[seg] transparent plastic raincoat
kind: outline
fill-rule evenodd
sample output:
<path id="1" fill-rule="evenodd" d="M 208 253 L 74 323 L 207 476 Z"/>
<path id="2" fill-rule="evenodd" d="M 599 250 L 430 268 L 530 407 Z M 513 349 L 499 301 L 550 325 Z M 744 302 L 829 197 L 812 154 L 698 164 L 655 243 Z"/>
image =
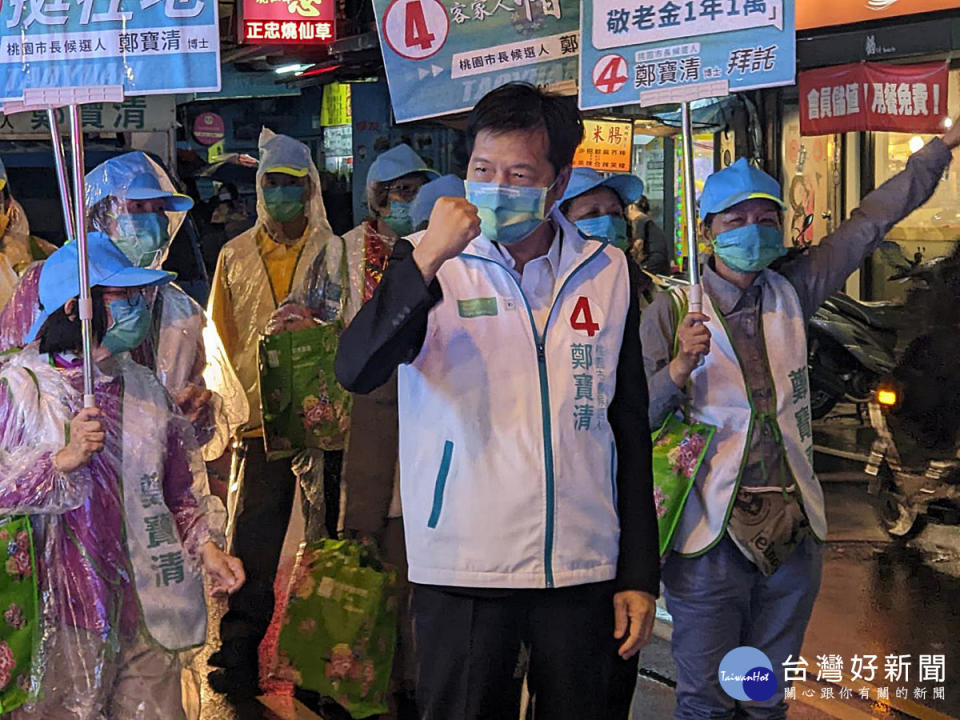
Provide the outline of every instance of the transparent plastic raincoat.
<path id="1" fill-rule="evenodd" d="M 213 460 L 222 454 L 236 430 L 247 418 L 246 398 L 228 360 L 214 328 L 208 327 L 203 308 L 174 283 L 147 294 L 153 311 L 153 330 L 133 355 L 134 359 L 152 370 L 171 396 L 176 398 L 189 386 L 205 387 L 213 393 L 209 413 L 202 415 L 195 428 L 206 459 Z M 119 228 L 117 221 L 124 214 L 125 201 L 151 195 L 165 198 L 169 238 L 157 248 L 144 247 L 139 254 L 147 267 L 160 267 L 192 201 L 179 194 L 164 170 L 144 153 L 135 151 L 111 158 L 87 174 L 85 186 L 88 224 L 92 229 L 104 231 L 116 241 Z M 41 264 L 35 263 L 24 273 L 10 301 L 0 314 L 0 351 L 23 346 L 26 335 L 39 313 L 37 288 Z"/>
<path id="2" fill-rule="evenodd" d="M 75 358 L 41 356 L 34 342 L 0 364 L 0 515 L 29 515 L 39 598 L 38 643 L 30 669 L 16 678 L 34 697 L 10 717 L 75 720 L 183 718 L 179 652 L 205 643 L 206 609 L 198 549 L 211 540 L 222 547 L 225 516 L 221 502 L 207 494 L 205 469 L 190 423 L 173 408 L 155 376 L 124 353 L 102 362 L 95 372 L 95 400 L 106 435 L 105 446 L 84 468 L 63 474 L 56 469 L 53 458 L 66 442 L 65 429 L 82 406 L 82 366 Z"/>
<path id="3" fill-rule="evenodd" d="M 281 289 L 280 296 L 276 298 L 259 248 L 262 242 L 280 237 L 280 225 L 266 210 L 261 182 L 264 174 L 288 153 L 297 151 L 301 143 L 264 128 L 259 139 L 260 161 L 257 176 L 257 221 L 252 228 L 228 242 L 221 251 L 216 268 L 208 310 L 215 324 L 245 392 L 249 407 L 248 431 L 261 428 L 259 388 L 258 341 L 273 313 L 285 299 L 290 290 L 303 285 L 314 260 L 323 250 L 326 264 L 337 274 L 341 265 L 342 246 L 329 224 L 320 189 L 319 173 L 311 160 L 307 174 L 313 189 L 305 208 L 308 224 L 301 243 L 285 250 L 298 253 L 289 288 Z"/>
<path id="4" fill-rule="evenodd" d="M 7 175 L 4 165 L 0 161 L 0 189 L 9 199 L 5 208 L 0 205 L 0 310 L 4 307 L 12 296 L 20 274 L 34 261 L 45 258 L 56 249 L 54 245 L 40 238 L 31 235 L 26 214 L 21 205 L 13 199 L 7 186 Z"/>

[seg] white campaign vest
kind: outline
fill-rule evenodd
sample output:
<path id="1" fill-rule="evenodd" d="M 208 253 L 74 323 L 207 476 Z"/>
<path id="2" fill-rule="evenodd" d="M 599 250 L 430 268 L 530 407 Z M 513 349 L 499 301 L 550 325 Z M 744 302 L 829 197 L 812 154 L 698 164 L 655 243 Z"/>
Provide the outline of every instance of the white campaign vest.
<path id="1" fill-rule="evenodd" d="M 201 571 L 187 553 L 180 539 L 175 519 L 164 502 L 163 487 L 168 423 L 172 415 L 165 392 L 152 372 L 136 363 L 125 353 L 110 359 L 123 381 L 121 431 L 123 446 L 120 473 L 121 490 L 124 506 L 124 533 L 145 629 L 158 644 L 169 650 L 180 650 L 204 644 L 206 637 L 207 612 Z M 72 418 L 67 404 L 77 393 L 32 345 L 4 360 L 3 379 L 41 437 L 52 446 L 65 444 L 65 430 Z M 202 459 L 197 448 L 186 447 L 191 470 L 206 479 Z"/>
<path id="2" fill-rule="evenodd" d="M 122 435 L 124 442 L 121 472 L 126 542 L 134 575 L 134 580 L 146 630 L 159 645 L 170 650 L 179 650 L 202 645 L 206 639 L 207 612 L 201 571 L 188 555 L 181 541 L 174 516 L 163 501 L 164 468 L 167 456 L 167 426 L 171 413 L 165 391 L 151 372 L 137 364 L 125 353 L 115 357 L 123 378 L 122 419 Z M 197 448 L 184 448 L 184 452 L 197 452 Z M 191 466 L 196 463 L 197 457 L 191 457 Z"/>
<path id="3" fill-rule="evenodd" d="M 710 318 L 711 348 L 702 365 L 692 372 L 688 392 L 691 420 L 716 426 L 717 430 L 686 503 L 676 534 L 673 549 L 681 554 L 697 555 L 707 551 L 720 539 L 725 529 L 739 483 L 756 419 L 747 390 L 745 377 L 722 316 L 706 294 L 702 312 Z M 762 327 L 769 365 L 774 385 L 776 415 L 774 419 L 780 431 L 788 465 L 799 490 L 812 530 L 818 538 L 825 539 L 827 530 L 822 489 L 813 469 L 813 448 L 807 361 L 807 342 L 805 322 L 798 295 L 788 280 L 773 271 L 763 270 Z M 689 288 L 672 291 L 680 294 L 682 307 L 687 307 Z"/>
<path id="4" fill-rule="evenodd" d="M 417 358 L 400 367 L 398 385 L 401 492 L 411 582 L 466 587 L 541 588 L 605 581 L 615 578 L 619 544 L 615 478 L 616 450 L 606 412 L 613 397 L 630 292 L 625 254 L 611 246 L 585 238 L 557 212 L 552 215 L 564 241 L 551 311 L 541 338 L 521 289 L 492 243 L 479 235 L 460 256 L 446 262 L 436 274 L 444 297 L 430 312 L 425 341 Z"/>

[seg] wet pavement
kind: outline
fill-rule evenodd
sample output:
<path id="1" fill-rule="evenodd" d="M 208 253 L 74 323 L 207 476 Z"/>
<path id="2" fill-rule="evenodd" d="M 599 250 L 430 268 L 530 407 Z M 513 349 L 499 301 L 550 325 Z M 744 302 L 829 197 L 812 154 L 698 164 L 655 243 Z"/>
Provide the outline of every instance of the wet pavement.
<path id="1" fill-rule="evenodd" d="M 821 587 L 801 655 L 809 664 L 807 682 L 797 686 L 797 700 L 791 703 L 789 720 L 822 720 L 826 718 L 896 720 L 911 718 L 938 720 L 960 717 L 960 688 L 955 681 L 960 672 L 960 528 L 930 525 L 909 543 L 892 542 L 876 523 L 864 476 L 849 472 L 823 476 L 830 528 Z M 673 700 L 671 686 L 676 674 L 668 650 L 669 625 L 658 622 L 658 635 L 641 655 L 641 675 L 634 704 L 633 720 L 663 720 L 672 716 Z M 944 682 L 918 682 L 920 655 L 944 655 Z M 852 656 L 877 655 L 877 673 L 872 683 L 850 681 Z M 838 655 L 843 661 L 841 683 L 817 682 L 818 656 Z M 910 664 L 908 680 L 890 681 L 884 675 L 887 655 L 907 656 Z M 889 688 L 890 700 L 877 702 L 877 689 Z M 859 700 L 862 688 L 869 688 L 870 703 Z M 934 688 L 943 687 L 943 700 L 934 699 Z"/>
<path id="2" fill-rule="evenodd" d="M 818 456 L 818 463 L 829 470 L 823 477 L 830 529 L 821 588 L 801 654 L 809 665 L 807 682 L 797 685 L 797 699 L 791 702 L 789 720 L 823 720 L 836 717 L 845 720 L 941 720 L 960 719 L 960 656 L 960 527 L 929 525 L 908 543 L 892 541 L 876 522 L 865 478 L 855 465 L 839 466 Z M 669 623 L 658 620 L 657 635 L 643 652 L 632 720 L 668 720 L 672 714 L 674 669 L 669 651 Z M 314 720 L 318 717 L 301 706 L 275 706 L 276 714 L 257 701 L 236 709 L 201 683 L 201 720 Z M 944 682 L 918 682 L 920 655 L 944 655 Z M 877 655 L 877 672 L 872 683 L 850 681 L 852 656 Z M 842 682 L 817 682 L 818 656 L 836 655 L 843 659 Z M 898 682 L 884 678 L 885 658 L 889 655 L 906 656 L 910 663 L 909 678 Z M 196 661 L 197 675 L 205 679 L 205 655 Z M 877 689 L 889 688 L 889 700 L 877 701 Z M 211 609 L 211 628 L 215 628 L 220 609 Z M 870 703 L 859 699 L 862 689 L 869 689 Z M 935 688 L 943 688 L 943 699 L 934 699 Z"/>

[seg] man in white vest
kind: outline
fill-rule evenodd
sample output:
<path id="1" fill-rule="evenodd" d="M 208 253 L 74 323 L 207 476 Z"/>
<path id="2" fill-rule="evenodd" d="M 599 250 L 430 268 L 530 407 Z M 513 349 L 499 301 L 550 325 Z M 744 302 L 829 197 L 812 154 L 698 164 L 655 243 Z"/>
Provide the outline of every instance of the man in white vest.
<path id="1" fill-rule="evenodd" d="M 781 185 L 742 159 L 708 178 L 699 203 L 703 233 L 715 251 L 703 274 L 703 314 L 687 312 L 687 291 L 662 294 L 644 313 L 641 332 L 650 392 L 650 422 L 658 427 L 669 414 L 687 409 L 692 418 L 718 427 L 688 500 L 662 572 L 667 605 L 674 621 L 672 644 L 678 672 L 676 720 L 746 717 L 784 719 L 784 663 L 797 662 L 820 582 L 823 546 L 827 533 L 823 493 L 814 471 L 805 323 L 827 297 L 838 291 L 891 228 L 930 197 L 960 140 L 956 125 L 942 138 L 934 139 L 909 159 L 905 170 L 868 195 L 845 223 L 810 250 L 772 270 L 768 266 L 784 255 Z M 765 699 L 742 705 L 722 687 L 717 674 L 727 653 L 741 646 L 756 648 L 768 657 L 779 685 Z"/>
<path id="2" fill-rule="evenodd" d="M 337 376 L 350 391 L 368 392 L 387 380 L 398 365 L 401 490 L 417 655 L 417 700 L 422 719 L 517 718 L 523 670 L 517 667 L 521 643 L 531 648 L 527 679 L 539 714 L 554 720 L 625 718 L 636 676 L 636 654 L 651 632 L 659 583 L 656 520 L 653 507 L 647 397 L 639 338 L 639 309 L 624 254 L 605 242 L 585 238 L 558 210 L 584 126 L 574 104 L 525 84 L 510 84 L 488 93 L 472 111 L 468 123 L 469 162 L 465 198 L 439 198 L 426 231 L 398 241 L 379 287 L 342 336 L 336 363 Z"/>

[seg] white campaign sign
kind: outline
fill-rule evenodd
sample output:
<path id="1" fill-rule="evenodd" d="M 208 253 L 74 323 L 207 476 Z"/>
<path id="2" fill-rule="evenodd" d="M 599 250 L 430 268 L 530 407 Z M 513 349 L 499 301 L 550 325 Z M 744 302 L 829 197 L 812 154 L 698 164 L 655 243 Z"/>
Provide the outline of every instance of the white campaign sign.
<path id="1" fill-rule="evenodd" d="M 593 16 L 596 20 L 593 26 L 593 46 L 600 50 L 652 43 L 682 38 L 767 27 L 774 27 L 782 31 L 784 27 L 784 15 L 783 0 L 702 0 L 679 3 L 669 1 L 664 4 L 642 3 L 637 5 L 620 0 L 594 0 Z M 716 11 L 709 11 L 714 6 Z"/>

